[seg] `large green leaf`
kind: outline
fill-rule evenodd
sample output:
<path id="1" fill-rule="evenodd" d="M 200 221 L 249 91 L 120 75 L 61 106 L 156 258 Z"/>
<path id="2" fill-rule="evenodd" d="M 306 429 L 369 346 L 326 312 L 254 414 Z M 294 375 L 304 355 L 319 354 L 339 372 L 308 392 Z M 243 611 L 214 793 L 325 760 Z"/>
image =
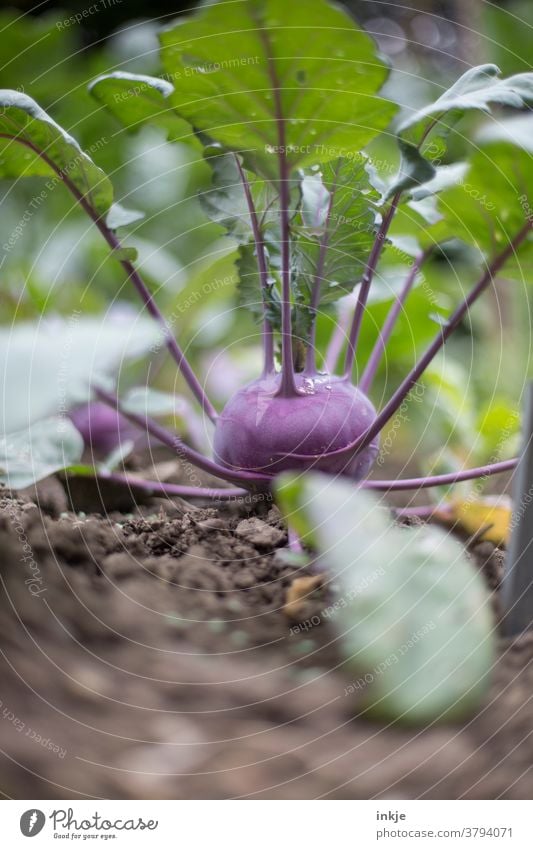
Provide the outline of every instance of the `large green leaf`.
<path id="1" fill-rule="evenodd" d="M 0 414 L 0 435 L 25 429 L 32 423 L 50 416 L 64 413 L 74 405 L 89 401 L 91 384 L 107 384 L 125 363 L 143 355 L 151 348 L 161 344 L 161 331 L 150 318 L 137 317 L 129 311 L 124 315 L 108 314 L 105 318 L 83 317 L 76 313 L 69 319 L 57 318 L 42 320 L 38 324 L 24 323 L 0 329 L 0 356 L 3 399 Z"/>
<path id="2" fill-rule="evenodd" d="M 28 96 L 18 91 L 0 90 L 0 177 L 13 178 L 35 175 L 68 181 L 82 198 L 90 204 L 97 213 L 104 215 L 110 208 L 113 198 L 112 185 L 104 173 L 80 147 L 77 142 Z M 51 188 L 56 183 L 50 182 Z"/>
<path id="3" fill-rule="evenodd" d="M 21 489 L 79 461 L 83 451 L 83 438 L 70 421 L 62 417 L 54 417 L 40 422 L 27 429 L 11 433 L 0 438 L 0 482 L 14 489 Z"/>
<path id="4" fill-rule="evenodd" d="M 388 124 L 396 110 L 395 105 L 377 95 L 387 76 L 387 68 L 377 55 L 374 43 L 343 10 L 322 0 L 308 0 L 304 3 L 288 3 L 284 0 L 223 0 L 201 7 L 195 16 L 164 31 L 161 37 L 163 66 L 176 88 L 169 98 L 177 110 L 196 128 L 232 150 L 241 151 L 248 168 L 269 179 L 277 177 L 279 155 L 285 155 L 290 169 L 307 166 L 358 151 Z"/>
<path id="5" fill-rule="evenodd" d="M 137 131 L 147 124 L 158 126 L 165 130 L 169 140 L 183 142 L 201 149 L 201 145 L 188 123 L 176 113 L 169 100 L 174 88 L 170 82 L 159 78 L 125 72 L 114 72 L 99 77 L 90 84 L 89 89 L 92 95 L 127 129 L 133 132 Z"/>
<path id="6" fill-rule="evenodd" d="M 352 676 L 345 693 L 357 693 L 373 714 L 393 720 L 421 723 L 460 717 L 475 710 L 485 692 L 494 653 L 494 639 L 489 594 L 478 571 L 467 558 L 461 545 L 441 530 L 429 526 L 403 529 L 395 527 L 387 510 L 380 506 L 378 500 L 348 483 L 315 473 L 298 477 L 284 474 L 277 483 L 277 496 L 288 521 L 304 532 L 309 528 L 321 554 L 322 565 L 331 572 L 340 594 L 334 626 L 338 634 L 346 669 Z"/>

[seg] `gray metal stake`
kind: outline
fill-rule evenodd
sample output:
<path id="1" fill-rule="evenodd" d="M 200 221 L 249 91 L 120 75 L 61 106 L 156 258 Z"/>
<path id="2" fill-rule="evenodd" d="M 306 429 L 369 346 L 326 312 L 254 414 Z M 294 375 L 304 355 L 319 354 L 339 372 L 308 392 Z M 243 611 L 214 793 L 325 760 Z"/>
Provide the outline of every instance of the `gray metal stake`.
<path id="1" fill-rule="evenodd" d="M 512 534 L 508 552 L 506 557 L 502 591 L 504 614 L 502 629 L 505 636 L 512 637 L 533 628 L 533 384 L 529 384 L 527 392 L 523 418 L 522 448 L 515 476 L 513 491 L 513 506 Z"/>

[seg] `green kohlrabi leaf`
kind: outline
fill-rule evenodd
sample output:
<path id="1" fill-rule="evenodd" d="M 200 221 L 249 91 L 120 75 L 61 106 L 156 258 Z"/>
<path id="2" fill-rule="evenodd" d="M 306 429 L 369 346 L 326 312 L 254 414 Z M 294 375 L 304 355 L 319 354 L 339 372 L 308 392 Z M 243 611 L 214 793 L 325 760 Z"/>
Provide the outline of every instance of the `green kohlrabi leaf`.
<path id="1" fill-rule="evenodd" d="M 0 437 L 0 482 L 13 489 L 21 489 L 79 461 L 83 451 L 83 438 L 68 418 L 56 416 L 39 422 L 27 429 L 13 432 Z"/>
<path id="2" fill-rule="evenodd" d="M 151 348 L 157 349 L 162 343 L 162 332 L 150 318 L 138 316 L 128 309 L 124 314 L 109 312 L 104 318 L 84 317 L 77 313 L 66 319 L 58 317 L 42 320 L 38 323 L 23 323 L 0 329 L 0 361 L 2 368 L 3 401 L 0 416 L 0 435 L 24 429 L 38 420 L 65 413 L 74 405 L 87 402 L 91 397 L 91 384 L 107 385 L 125 363 L 143 355 Z"/>
<path id="3" fill-rule="evenodd" d="M 527 221 L 533 222 L 533 115 L 516 117 L 492 126 L 481 132 L 478 142 L 478 148 L 471 158 L 471 166 L 458 185 L 442 193 L 439 199 L 439 208 L 443 218 L 443 226 L 458 238 L 479 249 L 485 256 L 492 257 L 503 251 L 523 228 Z M 506 268 L 506 273 L 529 278 L 533 257 L 533 246 L 531 236 L 510 256 Z"/>
<path id="4" fill-rule="evenodd" d="M 201 417 L 196 413 L 192 404 L 182 396 L 147 387 L 134 387 L 121 397 L 121 406 L 124 411 L 147 417 L 157 418 L 161 417 L 171 419 L 174 428 L 192 444 L 196 449 L 208 453 L 210 449 L 208 436 L 209 430 Z"/>
<path id="5" fill-rule="evenodd" d="M 295 226 L 294 253 L 295 276 L 301 289 L 307 292 L 307 298 L 316 278 L 320 279 L 321 291 L 320 304 L 325 305 L 352 291 L 360 279 L 372 248 L 375 235 L 375 204 L 379 197 L 372 187 L 366 170 L 364 157 L 357 160 L 340 159 L 326 164 L 304 176 L 302 183 L 302 211 L 299 225 Z"/>
<path id="6" fill-rule="evenodd" d="M 322 236 L 327 228 L 327 223 L 330 216 L 331 193 L 326 187 L 320 170 L 314 166 L 311 173 L 306 173 L 301 182 L 301 209 L 302 225 L 309 236 Z"/>
<path id="7" fill-rule="evenodd" d="M 113 199 L 112 185 L 104 173 L 80 147 L 76 141 L 67 133 L 33 100 L 21 92 L 9 90 L 0 90 L 0 177 L 11 178 L 36 175 L 50 178 L 49 183 L 52 188 L 58 179 L 70 183 L 76 192 L 100 215 L 106 215 Z"/>
<path id="8" fill-rule="evenodd" d="M 173 85 L 164 79 L 125 72 L 114 72 L 99 77 L 91 83 L 89 89 L 93 96 L 129 131 L 137 131 L 147 124 L 155 125 L 165 130 L 170 141 L 178 141 L 191 145 L 200 150 L 201 146 L 190 125 L 174 111 L 170 102 L 170 97 L 174 89 Z"/>
<path id="9" fill-rule="evenodd" d="M 256 216 L 259 233 L 262 240 L 268 279 L 268 284 L 265 296 L 268 302 L 269 316 L 275 329 L 280 327 L 279 294 L 276 289 L 279 284 L 280 253 L 281 248 L 279 194 L 273 184 L 244 169 L 240 172 L 235 154 L 222 151 L 218 146 L 212 145 L 206 149 L 205 155 L 212 172 L 212 183 L 201 195 L 202 206 L 212 220 L 224 227 L 227 233 L 239 246 L 238 267 L 239 271 L 238 294 L 240 303 L 248 308 L 256 318 L 263 318 L 263 296 L 250 210 L 243 185 L 243 178 L 247 182 Z M 290 183 L 289 199 L 290 203 L 289 218 L 294 219 L 300 200 L 299 180 L 293 179 Z"/>
<path id="10" fill-rule="evenodd" d="M 388 191 L 388 196 L 392 196 L 398 192 L 404 192 L 409 189 L 417 188 L 434 179 L 436 172 L 434 166 L 423 156 L 420 153 L 416 147 L 399 138 L 398 143 L 401 154 L 401 160 L 399 172 Z"/>
<path id="11" fill-rule="evenodd" d="M 225 152 L 215 146 L 211 146 L 205 152 L 206 160 L 211 167 L 212 175 L 211 186 L 202 192 L 201 199 L 202 206 L 212 221 L 219 224 L 240 244 L 245 244 L 251 241 L 253 237 L 251 219 L 242 180 L 234 154 Z M 256 177 L 248 171 L 244 171 L 244 177 L 249 186 L 261 233 L 268 229 L 279 230 L 279 207 L 278 196 L 272 184 Z"/>
<path id="12" fill-rule="evenodd" d="M 479 110 L 490 113 L 490 104 L 500 104 L 516 108 L 521 108 L 533 99 L 533 73 L 523 73 L 504 79 L 500 78 L 500 71 L 497 66 L 488 64 L 475 67 L 468 70 L 445 92 L 435 101 L 419 110 L 402 122 L 398 130 L 399 137 L 417 146 L 424 142 L 434 126 L 446 116 L 449 123 L 469 110 Z"/>
<path id="13" fill-rule="evenodd" d="M 161 34 L 163 66 L 175 88 L 169 99 L 179 113 L 198 130 L 232 150 L 240 151 L 248 168 L 268 180 L 279 177 L 279 159 L 285 157 L 289 171 L 357 152 L 389 123 L 396 110 L 395 105 L 377 95 L 387 76 L 387 68 L 377 55 L 374 43 L 343 10 L 323 0 L 308 0 L 304 3 L 288 3 L 284 0 L 223 0 L 217 3 L 202 6 L 194 17 L 178 23 Z"/>
<path id="14" fill-rule="evenodd" d="M 131 454 L 135 447 L 135 441 L 131 439 L 120 440 L 119 445 L 115 448 L 106 456 L 104 460 L 98 463 L 98 470 L 109 473 L 117 469 L 123 469 L 125 460 Z M 93 467 L 88 466 L 86 471 L 90 477 L 90 471 L 94 475 L 97 470 Z M 79 467 L 71 467 L 69 471 L 71 471 L 75 474 L 80 474 Z"/>
<path id="15" fill-rule="evenodd" d="M 263 301 L 264 296 L 267 308 L 267 316 L 275 329 L 280 329 L 281 325 L 280 277 L 278 271 L 280 263 L 280 245 L 278 240 L 270 240 L 267 233 L 265 237 L 265 246 L 269 268 L 266 291 L 263 293 L 258 269 L 256 249 L 254 243 L 248 243 L 240 246 L 237 263 L 238 275 L 238 298 L 241 305 L 247 308 L 258 321 L 264 317 Z"/>
<path id="16" fill-rule="evenodd" d="M 469 168 L 466 162 L 458 162 L 453 164 L 440 166 L 436 167 L 433 178 L 418 188 L 414 188 L 410 194 L 412 201 L 419 202 L 434 196 L 447 189 L 461 182 Z"/>
<path id="17" fill-rule="evenodd" d="M 436 197 L 426 197 L 420 201 L 409 201 L 399 206 L 389 231 L 387 249 L 384 256 L 385 263 L 403 261 L 409 256 L 415 257 L 423 251 L 427 251 L 435 247 L 439 244 L 455 237 L 454 231 L 445 220 L 437 205 Z"/>
<path id="18" fill-rule="evenodd" d="M 109 210 L 106 220 L 106 224 L 110 229 L 115 230 L 137 222 L 144 218 L 144 213 L 141 211 L 127 208 L 118 203 L 113 203 Z"/>
<path id="19" fill-rule="evenodd" d="M 522 108 L 533 101 L 533 73 L 525 73 L 502 79 L 498 68 L 494 65 L 482 65 L 470 69 L 436 100 L 404 119 L 396 131 L 402 155 L 402 165 L 397 179 L 390 193 L 418 186 L 433 178 L 434 172 L 432 163 L 441 159 L 446 147 L 445 139 L 460 117 L 467 111 L 476 110 L 488 113 L 492 103 L 517 108 Z"/>
<path id="20" fill-rule="evenodd" d="M 345 688 L 346 695 L 358 694 L 365 706 L 376 716 L 411 723 L 422 723 L 459 718 L 474 711 L 486 691 L 494 652 L 494 639 L 489 594 L 477 569 L 467 558 L 460 543 L 442 531 L 430 526 L 402 529 L 394 525 L 387 510 L 374 497 L 357 489 L 353 484 L 317 474 L 283 475 L 277 485 L 277 496 L 288 522 L 303 531 L 310 526 L 324 566 L 330 571 L 341 595 L 334 624 L 344 654 L 345 668 L 353 676 Z"/>

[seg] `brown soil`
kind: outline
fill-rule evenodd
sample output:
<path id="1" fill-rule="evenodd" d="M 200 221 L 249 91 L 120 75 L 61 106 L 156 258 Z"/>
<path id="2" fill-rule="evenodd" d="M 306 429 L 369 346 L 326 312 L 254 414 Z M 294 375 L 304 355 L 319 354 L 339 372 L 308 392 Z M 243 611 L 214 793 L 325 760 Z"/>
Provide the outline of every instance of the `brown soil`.
<path id="1" fill-rule="evenodd" d="M 533 793 L 533 663 L 533 638 L 526 636 L 512 645 L 503 641 L 490 695 L 476 717 L 464 724 L 412 729 L 373 724 L 358 716 L 357 703 L 344 696 L 346 679 L 329 622 L 297 630 L 282 610 L 293 579 L 311 572 L 290 564 L 281 552 L 286 538 L 275 509 L 266 502 L 252 507 L 199 508 L 177 501 L 152 501 L 128 515 L 72 514 L 62 485 L 54 479 L 23 498 L 4 494 L 0 501 L 0 622 L 1 674 L 0 709 L 1 791 L 9 798 L 373 798 L 530 798 Z M 475 558 L 496 595 L 502 567 L 502 554 L 484 542 L 476 547 Z M 317 581 L 301 612 L 301 619 L 313 619 L 334 598 L 335 588 Z"/>

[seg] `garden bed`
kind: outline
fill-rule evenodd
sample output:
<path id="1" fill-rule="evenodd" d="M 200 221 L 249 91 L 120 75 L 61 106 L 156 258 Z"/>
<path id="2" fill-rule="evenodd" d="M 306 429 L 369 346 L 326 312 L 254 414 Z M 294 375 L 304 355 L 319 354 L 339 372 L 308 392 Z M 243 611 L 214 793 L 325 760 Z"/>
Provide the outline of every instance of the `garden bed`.
<path id="1" fill-rule="evenodd" d="M 352 675 L 345 673 L 330 618 L 336 588 L 318 580 L 295 618 L 289 619 L 285 605 L 293 580 L 313 571 L 292 566 L 282 552 L 287 540 L 276 509 L 268 503 L 200 508 L 184 502 L 154 499 L 130 513 L 72 513 L 60 481 L 52 478 L 40 484 L 33 498 L 4 493 L 0 503 L 0 543 L 3 585 L 0 614 L 2 680 L 0 738 L 3 795 L 13 798 L 497 798 L 530 798 L 533 791 L 533 714 L 530 703 L 533 684 L 533 640 L 530 635 L 512 643 L 501 640 L 490 693 L 474 718 L 462 725 L 448 724 L 419 729 L 377 724 L 358 714 L 359 694 Z M 471 552 L 494 592 L 495 618 L 503 554 L 484 541 Z"/>

